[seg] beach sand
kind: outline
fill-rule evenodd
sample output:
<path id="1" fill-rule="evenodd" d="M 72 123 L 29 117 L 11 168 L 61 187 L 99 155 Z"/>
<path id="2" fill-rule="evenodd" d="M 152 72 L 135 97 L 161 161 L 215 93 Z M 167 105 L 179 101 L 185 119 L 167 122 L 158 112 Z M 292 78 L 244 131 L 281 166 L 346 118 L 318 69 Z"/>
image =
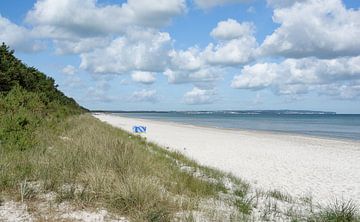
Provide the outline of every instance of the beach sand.
<path id="1" fill-rule="evenodd" d="M 114 126 L 131 132 L 134 125 L 142 125 L 147 127 L 147 133 L 142 135 L 150 141 L 173 150 L 177 150 L 189 157 L 204 165 L 214 167 L 230 173 L 247 181 L 252 185 L 263 190 L 278 190 L 296 197 L 306 197 L 311 195 L 314 201 L 323 204 L 327 204 L 335 199 L 346 200 L 351 199 L 360 207 L 360 142 L 312 137 L 307 136 L 254 131 L 232 130 L 202 127 L 169 122 L 130 118 L 104 114 L 96 114 L 95 117 Z"/>

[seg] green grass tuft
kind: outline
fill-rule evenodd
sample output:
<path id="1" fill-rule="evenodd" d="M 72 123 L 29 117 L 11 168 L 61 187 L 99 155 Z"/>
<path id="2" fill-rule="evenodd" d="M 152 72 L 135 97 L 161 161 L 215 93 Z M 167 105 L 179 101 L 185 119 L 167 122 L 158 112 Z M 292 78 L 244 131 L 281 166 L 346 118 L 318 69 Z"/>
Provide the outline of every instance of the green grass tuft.
<path id="1" fill-rule="evenodd" d="M 291 196 L 284 193 L 280 191 L 276 190 L 272 190 L 267 192 L 267 195 L 278 200 L 287 202 L 291 202 L 292 200 Z"/>
<path id="2" fill-rule="evenodd" d="M 324 208 L 318 213 L 313 217 L 309 220 L 311 221 L 330 222 L 359 222 L 360 218 L 358 214 L 358 210 L 355 204 L 351 201 L 341 201 L 337 200 Z"/>

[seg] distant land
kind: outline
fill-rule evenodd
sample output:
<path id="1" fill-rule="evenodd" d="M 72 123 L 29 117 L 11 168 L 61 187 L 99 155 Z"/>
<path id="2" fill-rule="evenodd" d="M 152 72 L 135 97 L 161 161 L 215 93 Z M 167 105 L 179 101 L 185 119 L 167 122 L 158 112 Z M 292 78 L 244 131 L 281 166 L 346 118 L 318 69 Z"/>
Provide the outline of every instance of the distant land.
<path id="1" fill-rule="evenodd" d="M 338 113 L 334 112 L 324 111 L 300 110 L 228 110 L 206 111 L 140 111 L 142 110 L 134 111 L 128 111 L 108 110 L 93 110 L 90 112 L 107 113 L 174 113 L 195 114 L 233 114 L 254 115 L 258 114 L 279 115 L 335 115 Z"/>

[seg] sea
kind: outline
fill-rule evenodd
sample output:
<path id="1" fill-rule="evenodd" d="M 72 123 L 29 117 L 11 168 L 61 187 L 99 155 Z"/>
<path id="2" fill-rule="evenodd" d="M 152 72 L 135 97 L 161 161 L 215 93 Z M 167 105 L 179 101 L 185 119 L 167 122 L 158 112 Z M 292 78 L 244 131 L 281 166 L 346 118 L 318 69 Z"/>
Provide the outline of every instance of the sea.
<path id="1" fill-rule="evenodd" d="M 356 140 L 360 141 L 360 114 L 338 114 L 329 112 L 280 110 L 281 111 L 195 111 L 173 112 L 112 112 L 113 114 L 122 116 L 154 120 L 174 122 L 194 125 L 199 126 L 211 127 L 228 129 L 232 129 L 279 132 L 280 133 L 289 133 L 321 137 Z"/>

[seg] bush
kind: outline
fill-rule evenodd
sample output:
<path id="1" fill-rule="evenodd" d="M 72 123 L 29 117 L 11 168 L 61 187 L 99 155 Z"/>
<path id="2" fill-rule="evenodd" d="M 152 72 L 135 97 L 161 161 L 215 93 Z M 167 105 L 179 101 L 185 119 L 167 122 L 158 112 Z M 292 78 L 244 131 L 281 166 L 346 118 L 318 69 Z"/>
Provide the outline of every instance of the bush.
<path id="1" fill-rule="evenodd" d="M 71 98 L 66 97 L 62 92 L 58 90 L 53 79 L 40 72 L 35 68 L 27 66 L 14 56 L 14 51 L 12 51 L 3 43 L 0 47 L 0 142 L 1 148 L 10 149 L 23 151 L 34 146 L 37 142 L 35 138 L 35 134 L 38 127 L 42 125 L 56 126 L 57 123 L 63 120 L 70 115 L 83 113 L 85 109 L 81 107 Z"/>
<path id="2" fill-rule="evenodd" d="M 36 93 L 27 92 L 19 86 L 15 86 L 6 96 L 2 96 L 0 100 L 0 139 L 3 145 L 8 148 L 24 150 L 35 145 L 37 143 L 34 139 L 34 132 L 39 125 L 40 125 L 42 120 L 45 116 L 45 106 L 39 97 Z"/>

